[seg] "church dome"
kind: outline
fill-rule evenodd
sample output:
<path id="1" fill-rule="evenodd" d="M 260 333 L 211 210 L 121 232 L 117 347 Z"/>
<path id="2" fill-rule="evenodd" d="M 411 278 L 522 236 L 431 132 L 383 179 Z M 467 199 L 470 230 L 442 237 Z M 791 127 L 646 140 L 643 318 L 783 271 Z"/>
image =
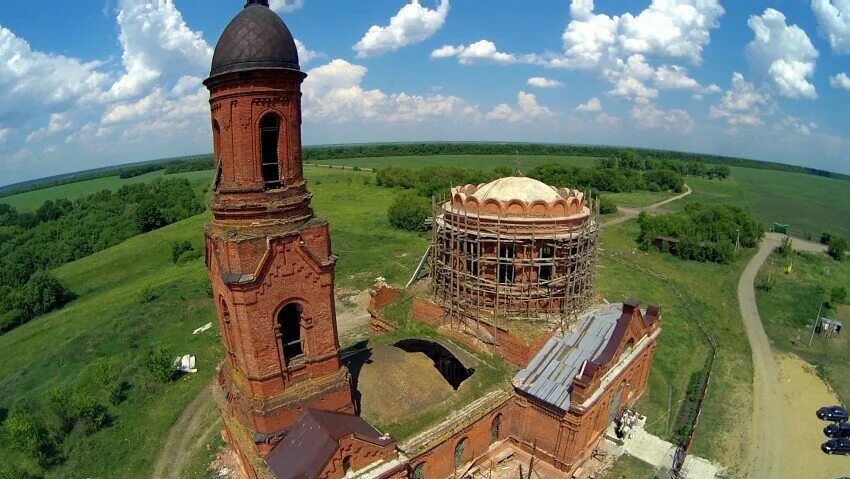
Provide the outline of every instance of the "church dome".
<path id="1" fill-rule="evenodd" d="M 227 25 L 216 46 L 212 63 L 211 76 L 235 72 L 262 69 L 287 69 L 300 70 L 298 55 L 294 39 L 289 29 L 280 17 L 268 7 L 268 0 L 248 0 L 244 9 Z"/>
<path id="2" fill-rule="evenodd" d="M 481 202 L 489 200 L 495 200 L 503 202 L 517 200 L 529 203 L 537 201 L 551 202 L 561 197 L 555 188 L 535 179 L 526 177 L 505 177 L 480 186 L 476 190 L 472 195 L 474 197 Z"/>

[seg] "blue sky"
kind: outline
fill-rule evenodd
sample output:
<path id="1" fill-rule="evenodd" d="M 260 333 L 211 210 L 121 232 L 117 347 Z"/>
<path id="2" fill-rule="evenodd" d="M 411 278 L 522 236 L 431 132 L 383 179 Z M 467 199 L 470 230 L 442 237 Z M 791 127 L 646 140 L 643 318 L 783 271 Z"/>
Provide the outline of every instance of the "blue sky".
<path id="1" fill-rule="evenodd" d="M 486 2 L 450 0 L 270 0 L 298 39 L 302 68 L 309 76 L 304 85 L 304 144 L 386 141 L 451 140 L 529 141 L 643 146 L 751 157 L 850 173 L 850 0 L 721 1 L 717 0 L 490 0 Z M 30 3 L 0 1 L 0 184 L 114 164 L 210 151 L 207 96 L 201 82 L 207 75 L 213 47 L 222 29 L 244 4 L 238 0 L 46 0 Z"/>

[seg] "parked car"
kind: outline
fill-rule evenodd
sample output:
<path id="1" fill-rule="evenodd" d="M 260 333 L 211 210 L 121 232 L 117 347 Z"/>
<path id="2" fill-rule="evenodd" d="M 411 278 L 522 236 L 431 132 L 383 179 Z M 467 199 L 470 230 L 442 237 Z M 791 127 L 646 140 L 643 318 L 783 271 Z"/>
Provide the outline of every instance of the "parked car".
<path id="1" fill-rule="evenodd" d="M 839 423 L 834 423 L 827 425 L 824 429 L 824 433 L 827 437 L 832 438 L 850 438 L 850 423 L 844 422 Z"/>
<path id="2" fill-rule="evenodd" d="M 838 438 L 836 439 L 831 439 L 823 443 L 821 447 L 822 451 L 827 454 L 850 455 L 850 439 L 846 438 Z"/>
<path id="3" fill-rule="evenodd" d="M 848 417 L 848 412 L 846 408 L 839 406 L 831 406 L 827 407 L 823 407 L 817 410 L 817 417 L 822 420 L 830 421 L 835 422 L 843 422 L 847 421 L 850 417 Z"/>

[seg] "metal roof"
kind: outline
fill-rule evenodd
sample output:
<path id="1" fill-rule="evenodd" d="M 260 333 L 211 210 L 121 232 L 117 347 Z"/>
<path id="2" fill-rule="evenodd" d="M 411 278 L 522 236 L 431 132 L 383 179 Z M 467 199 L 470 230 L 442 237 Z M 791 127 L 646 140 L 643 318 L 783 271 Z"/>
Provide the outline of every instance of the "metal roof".
<path id="1" fill-rule="evenodd" d="M 393 442 L 389 436 L 384 436 L 366 421 L 360 417 L 338 412 L 308 409 L 299 418 L 287 432 L 284 438 L 269 454 L 264 460 L 278 479 L 312 479 L 317 477 L 339 447 L 339 440 L 351 434 L 362 440 L 383 446 Z"/>
<path id="2" fill-rule="evenodd" d="M 300 70 L 297 49 L 292 34 L 281 18 L 268 7 L 268 1 L 249 0 L 244 9 L 232 19 L 223 32 L 216 46 L 212 60 L 211 77 L 227 73 L 260 69 L 283 69 Z"/>
<path id="3" fill-rule="evenodd" d="M 618 321 L 622 314 L 623 303 L 606 305 L 581 317 L 575 330 L 562 337 L 551 337 L 526 368 L 518 372 L 513 379 L 513 383 L 516 388 L 545 402 L 566 411 L 570 406 L 570 394 L 573 381 L 580 372 L 583 364 L 598 358 L 611 338 Z"/>

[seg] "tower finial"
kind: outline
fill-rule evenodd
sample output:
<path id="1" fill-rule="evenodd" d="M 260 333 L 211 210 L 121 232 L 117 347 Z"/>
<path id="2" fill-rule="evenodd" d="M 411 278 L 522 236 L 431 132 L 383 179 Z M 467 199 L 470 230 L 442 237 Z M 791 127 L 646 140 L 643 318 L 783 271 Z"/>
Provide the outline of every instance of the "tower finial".
<path id="1" fill-rule="evenodd" d="M 247 0 L 246 4 L 245 5 L 246 9 L 248 6 L 255 5 L 259 5 L 267 7 L 269 7 L 269 1 L 267 0 Z"/>

